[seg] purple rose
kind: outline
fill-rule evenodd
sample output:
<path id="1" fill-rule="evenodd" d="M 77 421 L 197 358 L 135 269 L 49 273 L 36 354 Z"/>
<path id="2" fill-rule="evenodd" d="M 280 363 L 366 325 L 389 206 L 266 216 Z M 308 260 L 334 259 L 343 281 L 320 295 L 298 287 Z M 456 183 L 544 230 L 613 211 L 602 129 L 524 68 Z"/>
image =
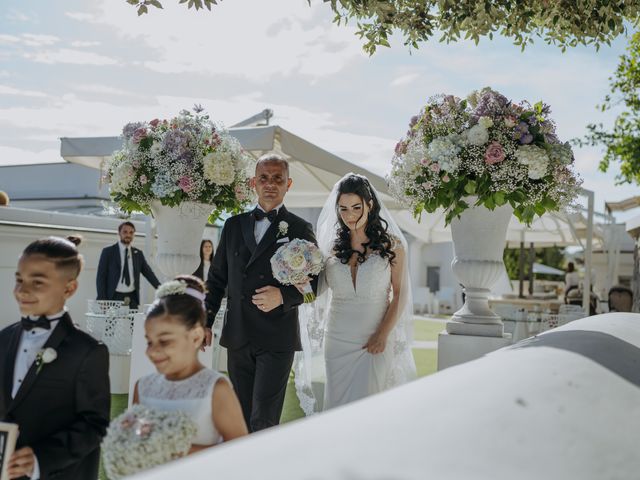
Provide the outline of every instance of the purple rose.
<path id="1" fill-rule="evenodd" d="M 486 150 L 485 155 L 485 163 L 489 165 L 496 164 L 502 162 L 505 158 L 504 151 L 502 145 L 498 142 L 495 141 L 490 143 Z"/>
<path id="2" fill-rule="evenodd" d="M 189 193 L 194 187 L 193 182 L 191 178 L 187 176 L 183 176 L 179 178 L 178 185 L 181 190 L 182 189 L 185 193 Z"/>
<path id="3" fill-rule="evenodd" d="M 141 127 L 137 129 L 136 129 L 133 135 L 132 141 L 137 144 L 138 143 L 142 140 L 147 137 L 147 132 L 146 128 L 142 127 Z"/>

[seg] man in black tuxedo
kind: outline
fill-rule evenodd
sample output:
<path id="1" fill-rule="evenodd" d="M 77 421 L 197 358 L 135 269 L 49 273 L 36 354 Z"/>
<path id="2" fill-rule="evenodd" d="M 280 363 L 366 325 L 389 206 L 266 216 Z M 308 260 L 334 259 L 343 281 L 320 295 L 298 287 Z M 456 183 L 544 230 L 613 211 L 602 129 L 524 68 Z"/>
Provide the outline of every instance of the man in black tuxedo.
<path id="1" fill-rule="evenodd" d="M 142 251 L 131 246 L 135 233 L 135 226 L 130 222 L 123 222 L 118 228 L 120 241 L 113 245 L 102 250 L 96 276 L 97 300 L 120 300 L 133 309 L 138 308 L 140 301 L 140 273 L 144 276 L 155 289 L 160 283 L 147 262 Z"/>
<path id="2" fill-rule="evenodd" d="M 282 286 L 273 278 L 270 260 L 277 249 L 294 238 L 300 238 L 316 243 L 311 224 L 287 211 L 283 204 L 284 197 L 291 185 L 288 162 L 278 155 L 266 154 L 257 161 L 255 177 L 250 181 L 258 196 L 258 205 L 255 210 L 231 217 L 225 223 L 207 280 L 208 293 L 207 298 L 208 321 L 207 344 L 211 341 L 211 327 L 227 290 L 227 306 L 220 344 L 228 349 L 228 372 L 242 407 L 244 416 L 251 432 L 279 424 L 289 375 L 295 351 L 301 350 L 297 306 L 303 303 L 303 296 L 294 286 Z M 315 289 L 315 279 L 311 282 Z"/>

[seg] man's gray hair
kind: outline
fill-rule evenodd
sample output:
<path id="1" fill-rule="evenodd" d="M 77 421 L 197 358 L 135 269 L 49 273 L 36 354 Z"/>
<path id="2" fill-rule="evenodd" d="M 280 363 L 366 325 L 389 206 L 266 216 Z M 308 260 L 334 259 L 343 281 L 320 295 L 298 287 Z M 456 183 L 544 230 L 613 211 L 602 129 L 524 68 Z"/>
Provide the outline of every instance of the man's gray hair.
<path id="1" fill-rule="evenodd" d="M 259 157 L 256 163 L 256 172 L 259 165 L 265 163 L 278 163 L 284 166 L 286 173 L 288 178 L 289 174 L 289 162 L 283 156 L 276 153 L 266 153 Z"/>

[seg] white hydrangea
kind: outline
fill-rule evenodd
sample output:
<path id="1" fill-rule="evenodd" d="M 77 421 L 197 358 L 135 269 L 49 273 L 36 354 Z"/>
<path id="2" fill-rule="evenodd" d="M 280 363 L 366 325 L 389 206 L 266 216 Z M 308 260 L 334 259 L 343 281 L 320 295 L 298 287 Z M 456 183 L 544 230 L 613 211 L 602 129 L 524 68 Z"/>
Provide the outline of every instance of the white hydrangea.
<path id="1" fill-rule="evenodd" d="M 204 170 L 204 176 L 213 183 L 219 185 L 229 185 L 233 183 L 235 176 L 235 171 L 233 159 L 230 154 L 222 149 L 220 149 L 205 156 L 203 160 Z"/>
<path id="2" fill-rule="evenodd" d="M 149 152 L 152 157 L 157 157 L 160 153 L 162 149 L 162 144 L 158 141 L 154 141 L 154 142 L 151 147 L 150 146 Z"/>
<path id="3" fill-rule="evenodd" d="M 491 128 L 494 124 L 493 120 L 489 117 L 485 116 L 483 116 L 479 118 L 478 124 L 487 129 Z"/>
<path id="4" fill-rule="evenodd" d="M 445 137 L 436 138 L 428 145 L 428 154 L 434 162 L 438 163 L 441 169 L 451 173 L 458 170 L 461 160 L 458 156 L 461 148 L 458 143 L 460 139 L 458 135 L 449 135 Z"/>
<path id="5" fill-rule="evenodd" d="M 546 174 L 547 170 L 547 163 L 541 163 L 528 166 L 528 177 L 534 180 L 543 178 Z"/>
<path id="6" fill-rule="evenodd" d="M 110 187 L 112 192 L 124 194 L 130 186 L 134 179 L 135 173 L 133 168 L 130 162 L 126 160 L 123 160 L 113 168 L 111 172 L 111 176 Z"/>
<path id="7" fill-rule="evenodd" d="M 549 162 L 549 157 L 544 149 L 533 145 L 523 145 L 518 148 L 515 155 L 520 164 L 528 166 L 528 177 L 531 179 L 539 179 L 545 177 Z"/>
<path id="8" fill-rule="evenodd" d="M 467 142 L 472 145 L 481 146 L 487 143 L 489 139 L 489 134 L 488 130 L 484 126 L 479 123 L 464 132 L 463 134 Z M 481 118 L 486 118 L 485 116 Z"/>

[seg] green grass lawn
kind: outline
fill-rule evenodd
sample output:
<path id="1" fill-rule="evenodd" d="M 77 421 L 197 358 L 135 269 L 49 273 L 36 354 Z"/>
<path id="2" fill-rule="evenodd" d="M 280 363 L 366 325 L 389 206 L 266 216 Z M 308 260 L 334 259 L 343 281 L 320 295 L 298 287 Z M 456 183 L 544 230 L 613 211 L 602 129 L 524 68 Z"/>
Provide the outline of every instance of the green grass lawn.
<path id="1" fill-rule="evenodd" d="M 438 334 L 445 330 L 445 326 L 444 323 L 425 320 L 415 320 L 413 326 L 414 324 L 414 339 L 418 341 L 437 341 Z"/>

